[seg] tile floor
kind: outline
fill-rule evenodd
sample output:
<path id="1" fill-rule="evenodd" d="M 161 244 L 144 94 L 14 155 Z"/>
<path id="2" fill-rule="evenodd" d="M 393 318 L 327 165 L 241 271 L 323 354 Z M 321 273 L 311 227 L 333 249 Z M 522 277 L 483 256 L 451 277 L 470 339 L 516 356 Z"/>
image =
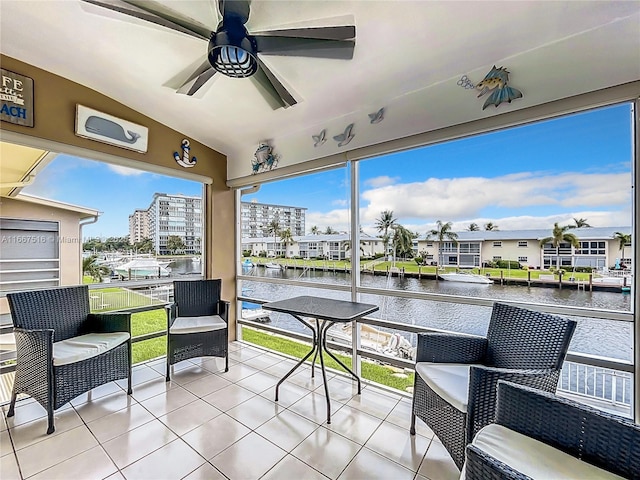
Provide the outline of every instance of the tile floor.
<path id="1" fill-rule="evenodd" d="M 112 382 L 77 398 L 55 413 L 56 432 L 46 436 L 46 411 L 31 399 L 19 401 L 14 418 L 5 419 L 7 405 L 3 406 L 0 421 L 0 475 L 1 479 L 110 479 L 190 479 L 261 479 L 265 480 L 334 479 L 446 480 L 458 478 L 459 473 L 444 448 L 425 425 L 418 421 L 418 435 L 409 436 L 411 399 L 363 382 L 362 394 L 358 396 L 355 384 L 339 374 L 328 373 L 333 422 L 326 424 L 326 405 L 321 374 L 311 380 L 309 367 L 302 368 L 281 386 L 279 403 L 273 400 L 276 381 L 295 363 L 288 359 L 239 342 L 233 342 L 230 348 L 230 371 L 223 373 L 223 360 L 211 358 L 182 362 L 176 366 L 171 383 L 165 383 L 163 360 L 136 366 L 133 373 L 134 394 L 126 396 L 126 381 Z"/>

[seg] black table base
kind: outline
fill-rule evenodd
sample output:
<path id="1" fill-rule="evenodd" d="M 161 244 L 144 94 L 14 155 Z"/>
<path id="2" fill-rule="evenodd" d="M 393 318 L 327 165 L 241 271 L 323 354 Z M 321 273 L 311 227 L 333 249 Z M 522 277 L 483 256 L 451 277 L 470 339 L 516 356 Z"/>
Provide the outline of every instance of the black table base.
<path id="1" fill-rule="evenodd" d="M 328 320 L 321 321 L 320 319 L 315 319 L 315 327 L 311 324 L 298 316 L 292 314 L 292 316 L 305 325 L 311 330 L 313 335 L 312 348 L 276 385 L 275 396 L 275 401 L 278 401 L 278 396 L 279 386 L 296 370 L 313 354 L 311 366 L 311 377 L 314 378 L 315 372 L 314 371 L 316 360 L 319 356 L 327 405 L 327 423 L 331 424 L 331 413 L 330 398 L 323 355 L 324 351 L 347 371 L 351 376 L 357 380 L 358 388 L 358 394 L 361 394 L 361 379 L 326 347 L 326 339 L 327 331 L 335 322 Z"/>

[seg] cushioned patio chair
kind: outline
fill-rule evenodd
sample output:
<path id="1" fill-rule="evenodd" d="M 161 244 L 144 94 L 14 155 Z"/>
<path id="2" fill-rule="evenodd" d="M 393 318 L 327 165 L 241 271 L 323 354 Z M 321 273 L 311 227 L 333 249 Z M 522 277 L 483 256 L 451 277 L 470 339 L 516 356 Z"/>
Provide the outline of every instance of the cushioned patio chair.
<path id="1" fill-rule="evenodd" d="M 131 379 L 130 313 L 112 313 L 90 314 L 88 289 L 87 285 L 42 290 L 8 293 L 7 297 L 14 326 L 17 358 L 14 383 L 8 417 L 13 416 L 17 394 L 26 393 L 40 403 L 48 412 L 48 435 L 55 430 L 53 412 L 77 396 L 103 384 L 128 377 L 128 394 L 132 394 Z"/>
<path id="2" fill-rule="evenodd" d="M 166 381 L 170 381 L 170 373 L 171 365 L 184 360 L 197 357 L 212 356 L 225 358 L 225 372 L 228 372 L 228 319 L 229 303 L 220 299 L 221 293 L 221 279 L 211 279 L 209 280 L 181 281 L 174 281 L 174 303 L 167 306 L 168 333 L 167 338 L 167 362 Z"/>
<path id="3" fill-rule="evenodd" d="M 450 454 L 459 469 L 463 466 L 465 448 L 477 431 L 494 420 L 497 381 L 502 379 L 552 392 L 556 389 L 563 362 L 576 325 L 575 321 L 560 317 L 495 302 L 486 337 L 458 334 L 436 333 L 418 334 L 412 414 L 410 433 L 414 436 L 416 417 L 420 418 L 433 430 Z"/>
<path id="4" fill-rule="evenodd" d="M 640 479 L 640 426 L 625 418 L 600 411 L 588 406 L 553 394 L 507 382 L 499 381 L 497 391 L 497 402 L 495 422 L 481 429 L 467 448 L 463 475 L 467 480 L 512 479 L 542 478 L 547 479 L 565 478 L 588 479 L 623 478 Z"/>

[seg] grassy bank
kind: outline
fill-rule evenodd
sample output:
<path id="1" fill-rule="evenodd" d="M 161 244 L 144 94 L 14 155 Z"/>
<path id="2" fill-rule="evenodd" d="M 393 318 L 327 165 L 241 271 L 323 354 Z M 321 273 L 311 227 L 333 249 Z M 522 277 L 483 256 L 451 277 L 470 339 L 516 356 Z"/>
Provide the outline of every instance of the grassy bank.
<path id="1" fill-rule="evenodd" d="M 247 327 L 243 327 L 243 340 L 260 346 L 298 358 L 304 357 L 310 351 L 310 345 L 292 340 L 276 335 L 255 330 Z M 395 368 L 365 361 L 361 363 L 362 378 L 406 392 L 407 387 L 413 386 L 414 378 L 414 372 L 406 373 L 406 379 L 395 375 L 404 373 Z M 328 368 L 332 368 L 341 371 L 345 371 L 331 358 L 325 355 L 325 364 Z M 351 356 L 340 353 L 335 354 L 347 366 L 351 366 Z"/>

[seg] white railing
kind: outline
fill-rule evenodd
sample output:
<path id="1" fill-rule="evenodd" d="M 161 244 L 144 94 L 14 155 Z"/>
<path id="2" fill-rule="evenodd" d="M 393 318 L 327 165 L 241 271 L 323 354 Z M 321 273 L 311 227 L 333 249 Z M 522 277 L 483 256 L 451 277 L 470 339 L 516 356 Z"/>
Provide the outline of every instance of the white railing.
<path id="1" fill-rule="evenodd" d="M 135 307 L 139 307 L 155 305 L 169 302 L 169 298 L 172 293 L 172 287 L 168 286 L 161 286 L 153 288 L 131 290 L 124 288 L 120 288 L 116 291 L 93 289 L 89 291 L 90 303 L 90 310 L 93 312 L 119 310 Z"/>
<path id="2" fill-rule="evenodd" d="M 630 373 L 599 367 L 571 362 L 565 362 L 559 384 L 558 389 L 565 392 L 587 397 L 594 398 L 615 406 L 631 407 L 632 377 Z"/>

